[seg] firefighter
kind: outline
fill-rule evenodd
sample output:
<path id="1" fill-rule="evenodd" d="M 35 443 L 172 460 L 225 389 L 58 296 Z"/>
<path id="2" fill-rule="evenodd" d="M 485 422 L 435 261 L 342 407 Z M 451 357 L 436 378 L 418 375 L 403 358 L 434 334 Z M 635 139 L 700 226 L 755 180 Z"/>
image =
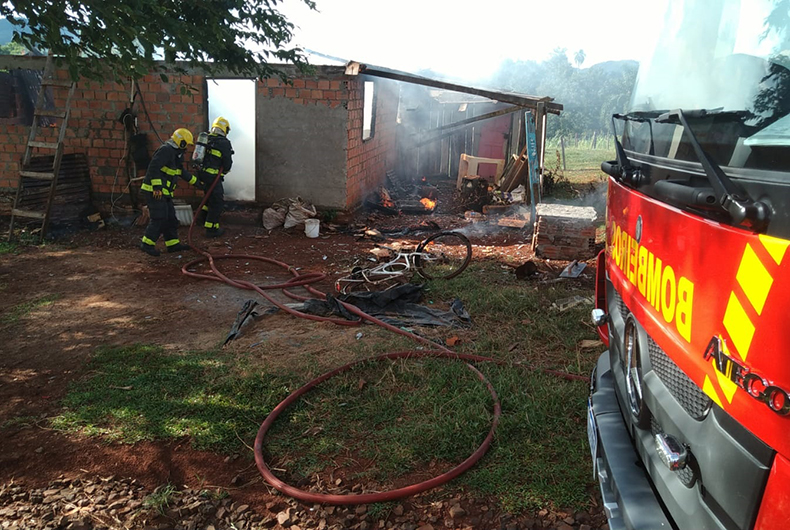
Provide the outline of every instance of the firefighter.
<path id="1" fill-rule="evenodd" d="M 153 155 L 141 188 L 147 203 L 150 219 L 140 246 L 143 251 L 152 256 L 159 256 L 160 252 L 155 247 L 160 235 L 164 235 L 165 244 L 168 252 L 187 251 L 190 247 L 181 243 L 177 234 L 178 223 L 173 202 L 173 194 L 179 177 L 193 185 L 197 185 L 198 179 L 184 170 L 183 161 L 187 147 L 194 144 L 192 133 L 188 129 L 178 128 L 172 135 Z"/>
<path id="2" fill-rule="evenodd" d="M 227 137 L 231 127 L 228 120 L 220 116 L 214 120 L 207 138 L 207 144 L 205 148 L 205 152 L 198 175 L 204 187 L 208 189 L 220 173 L 222 175 L 210 195 L 203 209 L 205 213 L 204 224 L 207 237 L 219 237 L 224 233 L 224 229 L 220 228 L 219 220 L 224 204 L 224 192 L 223 185 L 224 175 L 230 171 L 232 166 L 232 157 L 234 153 L 231 143 Z"/>

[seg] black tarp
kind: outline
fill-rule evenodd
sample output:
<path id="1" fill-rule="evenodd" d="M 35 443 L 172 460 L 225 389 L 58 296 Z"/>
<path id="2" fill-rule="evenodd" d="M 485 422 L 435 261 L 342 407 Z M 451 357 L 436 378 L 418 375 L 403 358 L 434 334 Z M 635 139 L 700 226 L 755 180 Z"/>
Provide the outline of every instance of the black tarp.
<path id="1" fill-rule="evenodd" d="M 408 283 L 378 292 L 352 293 L 336 297 L 328 295 L 326 300 L 311 299 L 306 301 L 300 311 L 319 316 L 341 316 L 350 320 L 358 320 L 357 316 L 347 310 L 339 301 L 345 302 L 357 307 L 369 315 L 374 316 L 387 323 L 397 326 L 432 326 L 465 327 L 471 325 L 471 319 L 460 300 L 456 299 L 451 304 L 449 312 L 428 307 L 419 303 L 423 297 L 423 286 Z"/>

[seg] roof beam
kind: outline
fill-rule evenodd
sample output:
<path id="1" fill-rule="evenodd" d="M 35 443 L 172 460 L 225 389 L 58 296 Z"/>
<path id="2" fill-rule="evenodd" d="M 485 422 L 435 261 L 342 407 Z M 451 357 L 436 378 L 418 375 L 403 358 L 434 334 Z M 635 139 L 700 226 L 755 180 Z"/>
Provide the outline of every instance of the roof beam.
<path id="1" fill-rule="evenodd" d="M 428 138 L 420 140 L 414 147 L 419 147 L 439 140 L 457 133 L 456 129 L 463 127 L 467 127 L 481 121 L 508 114 L 525 109 L 520 106 L 510 106 L 510 107 L 478 116 L 444 125 L 430 130 L 432 132 L 448 131 L 447 132 L 436 134 Z"/>
<path id="2" fill-rule="evenodd" d="M 555 114 L 560 114 L 563 109 L 563 105 L 553 102 L 553 98 L 530 96 L 513 93 L 501 92 L 476 88 L 427 78 L 421 76 L 352 61 L 346 67 L 346 75 L 357 75 L 361 74 L 384 78 L 441 89 L 481 96 L 498 101 L 529 108 L 536 109 L 539 102 L 545 103 L 546 111 Z"/>

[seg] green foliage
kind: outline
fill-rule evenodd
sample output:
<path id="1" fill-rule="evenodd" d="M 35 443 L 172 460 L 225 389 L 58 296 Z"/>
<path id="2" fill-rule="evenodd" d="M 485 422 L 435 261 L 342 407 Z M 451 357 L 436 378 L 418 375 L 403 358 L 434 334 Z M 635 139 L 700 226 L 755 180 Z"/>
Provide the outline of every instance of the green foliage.
<path id="1" fill-rule="evenodd" d="M 0 241 L 0 255 L 7 254 L 17 254 L 19 251 L 19 246 L 14 242 Z"/>
<path id="2" fill-rule="evenodd" d="M 27 51 L 24 46 L 23 46 L 17 42 L 11 42 L 0 45 L 0 55 L 24 55 Z"/>
<path id="3" fill-rule="evenodd" d="M 545 62 L 506 60 L 489 83 L 494 88 L 528 94 L 553 97 L 556 102 L 563 104 L 564 110 L 560 116 L 549 115 L 547 127 L 549 137 L 580 135 L 591 136 L 595 130 L 600 135 L 610 134 L 612 114 L 626 111 L 631 98 L 631 93 L 635 82 L 638 66 L 634 61 L 612 62 L 597 64 L 585 69 L 580 68 L 586 57 L 582 49 L 574 54 L 575 69 L 568 58 L 567 49 L 557 48 Z"/>
<path id="4" fill-rule="evenodd" d="M 337 216 L 338 215 L 338 211 L 333 209 L 330 209 L 325 211 L 321 213 L 322 220 L 326 223 L 333 223 Z"/>
<path id="5" fill-rule="evenodd" d="M 154 68 L 156 58 L 163 56 L 170 64 L 177 60 L 188 61 L 210 73 L 248 74 L 263 77 L 279 74 L 267 62 L 272 61 L 293 63 L 300 67 L 307 67 L 302 48 L 288 46 L 292 38 L 293 25 L 276 9 L 281 0 L 215 0 L 208 2 L 183 2 L 179 0 L 140 0 L 133 2 L 107 2 L 103 0 L 65 0 L 61 3 L 48 0 L 11 1 L 0 3 L 0 14 L 16 26 L 13 39 L 30 49 L 49 49 L 67 66 L 73 80 L 82 76 L 99 80 L 109 77 L 120 79 L 126 76 L 141 77 Z M 311 8 L 316 9 L 313 0 L 301 0 Z"/>

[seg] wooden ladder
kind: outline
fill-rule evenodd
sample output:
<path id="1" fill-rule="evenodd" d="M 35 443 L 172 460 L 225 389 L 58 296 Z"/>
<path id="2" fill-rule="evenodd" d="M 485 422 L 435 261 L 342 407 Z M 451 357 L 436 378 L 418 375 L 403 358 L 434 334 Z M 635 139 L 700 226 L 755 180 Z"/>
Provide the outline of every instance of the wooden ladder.
<path id="1" fill-rule="evenodd" d="M 69 115 L 72 98 L 77 84 L 70 80 L 59 80 L 54 78 L 54 60 L 50 51 L 47 58 L 35 107 L 34 116 L 27 143 L 25 153 L 20 168 L 17 188 L 12 209 L 8 240 L 14 239 L 14 226 L 16 217 L 37 219 L 41 221 L 40 238 L 42 242 L 48 228 L 53 201 L 56 191 Z M 23 192 L 25 179 L 49 181 L 50 185 L 44 211 L 19 208 L 24 197 Z M 40 128 L 39 123 L 41 117 L 53 117 L 60 120 L 60 127 L 57 142 L 35 141 Z M 30 165 L 32 154 L 34 148 L 54 151 L 54 157 L 51 171 L 30 171 L 25 169 Z M 48 87 L 55 89 L 69 89 L 65 104 L 65 109 L 60 111 L 45 109 L 46 95 Z"/>

